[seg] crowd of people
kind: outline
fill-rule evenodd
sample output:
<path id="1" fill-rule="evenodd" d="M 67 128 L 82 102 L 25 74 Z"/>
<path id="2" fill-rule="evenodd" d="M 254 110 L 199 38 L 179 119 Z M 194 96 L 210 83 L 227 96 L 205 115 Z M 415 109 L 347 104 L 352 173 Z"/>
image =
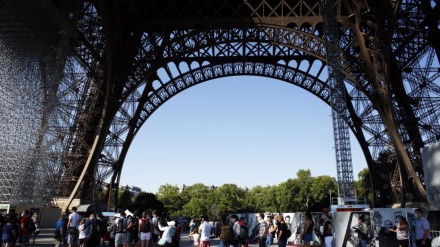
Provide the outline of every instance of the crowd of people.
<path id="1" fill-rule="evenodd" d="M 108 221 L 99 213 L 92 213 L 87 217 L 83 217 L 77 213 L 77 209 L 73 207 L 71 212 L 66 219 L 65 215 L 61 215 L 55 226 L 53 237 L 55 241 L 55 246 L 59 247 L 62 245 L 70 247 L 95 247 L 100 245 L 101 241 L 108 241 L 109 247 L 158 247 L 158 245 L 169 247 L 178 247 L 180 239 L 180 232 L 183 226 L 181 223 L 177 224 L 173 221 L 169 222 L 161 220 L 156 214 L 157 210 L 147 210 L 141 213 L 136 212 L 131 215 L 126 215 L 125 211 L 120 211 L 118 215 L 113 217 Z"/>
<path id="2" fill-rule="evenodd" d="M 38 213 L 33 213 L 31 217 L 28 210 L 24 210 L 20 215 L 13 213 L 4 215 L 0 214 L 0 232 L 2 236 L 2 246 L 7 247 L 11 247 L 19 245 L 23 247 L 30 244 L 35 244 L 35 237 L 39 234 L 40 230 L 40 224 Z"/>
<path id="3" fill-rule="evenodd" d="M 209 247 L 211 239 L 219 237 L 220 243 L 220 247 L 247 247 L 251 240 L 249 234 L 249 226 L 245 221 L 244 217 L 238 218 L 238 215 L 231 215 L 230 220 L 223 220 L 223 222 L 209 222 L 207 216 L 201 219 L 199 227 L 195 221 L 191 220 L 189 238 L 193 240 L 194 247 Z M 291 233 L 284 219 L 283 215 L 274 215 L 272 218 L 260 212 L 258 217 L 259 223 L 258 236 L 252 236 L 252 242 L 258 242 L 259 247 L 269 247 L 274 244 L 274 238 L 278 247 L 286 247 L 287 241 L 291 235 Z M 415 213 L 417 217 L 415 224 L 415 241 L 417 247 L 431 247 L 430 225 L 427 219 L 423 215 L 422 209 L 415 209 Z M 396 240 L 392 246 L 405 247 L 409 247 L 409 224 L 404 216 L 400 216 L 397 226 L 386 230 L 396 233 Z M 334 247 L 334 230 L 332 221 L 328 211 L 324 211 L 320 220 L 322 224 L 322 236 L 321 242 L 323 247 Z M 305 212 L 305 225 L 299 237 L 303 246 L 310 246 L 316 222 L 315 223 L 311 213 Z M 365 222 L 364 215 L 360 214 L 358 218 L 358 223 L 353 227 L 353 231 L 357 233 L 359 246 L 366 247 L 371 238 L 368 234 L 369 228 Z"/>
<path id="4" fill-rule="evenodd" d="M 100 245 L 101 241 L 108 241 L 109 247 L 179 247 L 180 235 L 186 226 L 182 216 L 176 221 L 162 221 L 156 214 L 156 210 L 146 210 L 140 214 L 136 212 L 132 215 L 126 215 L 125 211 L 120 211 L 118 216 L 113 217 L 107 221 L 101 213 L 92 213 L 86 218 L 77 213 L 77 209 L 73 207 L 71 212 L 67 217 L 63 214 L 56 223 L 53 235 L 56 247 L 64 246 L 73 247 L 95 247 Z M 235 214 L 219 222 L 210 222 L 208 216 L 201 217 L 200 221 L 193 220 L 188 224 L 190 232 L 189 237 L 193 242 L 195 247 L 210 247 L 212 238 L 219 238 L 220 247 L 248 247 L 249 241 L 258 242 L 259 247 L 269 247 L 274 244 L 274 238 L 278 247 L 286 247 L 289 238 L 291 233 L 282 215 L 267 216 L 261 212 L 258 217 L 258 235 L 249 236 L 249 226 L 246 222 L 244 217 L 239 217 Z M 2 247 L 12 247 L 18 245 L 24 246 L 35 243 L 35 238 L 40 231 L 40 222 L 37 212 L 30 216 L 28 210 L 24 210 L 21 215 L 13 214 L 0 215 L 0 231 L 2 235 Z M 431 247 L 430 225 L 427 219 L 423 217 L 423 211 L 417 208 L 415 212 L 417 219 L 415 226 L 416 247 Z M 405 217 L 401 216 L 396 227 L 386 229 L 396 234 L 395 246 L 404 247 L 409 246 L 409 224 Z M 324 211 L 322 215 L 323 224 L 322 241 L 323 247 L 332 247 L 334 243 L 334 231 L 331 219 L 328 212 Z M 306 212 L 304 230 L 298 235 L 302 242 L 303 246 L 309 246 L 312 239 L 315 223 L 310 213 Z M 364 215 L 360 214 L 358 218 L 359 222 L 352 229 L 358 233 L 359 246 L 366 247 L 369 239 L 368 227 L 365 222 Z"/>

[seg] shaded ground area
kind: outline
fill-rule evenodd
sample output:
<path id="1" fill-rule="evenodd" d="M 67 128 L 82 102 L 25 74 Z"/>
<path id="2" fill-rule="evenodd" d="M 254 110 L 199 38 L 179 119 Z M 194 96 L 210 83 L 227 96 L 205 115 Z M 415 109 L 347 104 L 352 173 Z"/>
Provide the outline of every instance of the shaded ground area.
<path id="1" fill-rule="evenodd" d="M 52 236 L 54 229 L 52 228 L 45 228 L 40 230 L 40 234 L 36 237 L 35 245 L 30 245 L 28 246 L 49 247 L 53 247 L 54 245 L 54 241 L 52 237 Z M 189 231 L 186 231 L 181 233 L 181 242 L 179 247 L 193 247 L 193 241 L 188 238 Z M 217 239 L 212 239 L 211 242 L 211 246 L 214 247 L 219 247 L 220 245 L 218 237 Z M 258 247 L 258 244 L 249 244 L 249 247 Z M 106 241 L 105 245 L 100 245 L 103 246 L 108 246 L 108 244 Z M 277 245 L 272 245 L 275 246 Z"/>

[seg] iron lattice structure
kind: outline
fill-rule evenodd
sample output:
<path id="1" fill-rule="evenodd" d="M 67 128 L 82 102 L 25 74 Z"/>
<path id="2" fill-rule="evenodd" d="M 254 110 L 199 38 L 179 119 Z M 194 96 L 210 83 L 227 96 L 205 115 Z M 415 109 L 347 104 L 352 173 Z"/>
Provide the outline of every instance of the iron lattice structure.
<path id="1" fill-rule="evenodd" d="M 56 192 L 58 196 L 85 197 L 109 179 L 111 187 L 118 184 L 126 155 L 135 136 L 151 114 L 170 98 L 187 88 L 216 78 L 239 75 L 253 75 L 278 79 L 303 88 L 332 107 L 327 69 L 327 51 L 321 4 L 319 0 L 286 1 L 280 0 L 171 0 L 155 1 L 143 0 L 77 1 L 45 0 L 36 2 L 28 0 L 2 1 L 0 29 L 2 106 L 2 129 L 1 138 L 3 159 L 0 173 L 2 201 L 32 200 L 26 197 L 29 187 L 21 187 L 27 176 L 10 179 L 12 175 L 46 168 L 37 181 L 53 181 L 49 194 Z M 341 58 L 341 72 L 346 101 L 346 113 L 341 117 L 354 134 L 362 149 L 374 179 L 381 175 L 374 173 L 374 160 L 380 152 L 393 148 L 398 164 L 396 168 L 401 176 L 399 185 L 413 194 L 416 200 L 425 201 L 427 194 L 423 186 L 423 172 L 420 160 L 420 148 L 440 140 L 438 67 L 440 44 L 435 42 L 439 37 L 439 7 L 437 1 L 417 0 L 341 0 L 334 1 Z M 34 114 L 25 117 L 24 110 Z M 19 199 L 13 198 L 15 194 L 23 196 Z M 50 167 L 44 163 L 51 159 Z"/>
<path id="2" fill-rule="evenodd" d="M 338 190 L 338 195 L 345 196 L 352 196 L 354 193 L 354 187 L 353 170 L 351 154 L 351 148 L 349 132 L 349 128 L 345 116 L 350 116 L 346 103 L 344 80 L 341 57 L 342 59 L 341 51 L 339 47 L 339 31 L 337 23 L 334 1 L 330 0 L 322 0 L 321 5 L 321 12 L 323 19 L 323 27 L 326 52 L 328 75 L 328 83 L 330 90 L 330 105 L 332 109 L 332 119 L 334 136 L 336 159 Z"/>

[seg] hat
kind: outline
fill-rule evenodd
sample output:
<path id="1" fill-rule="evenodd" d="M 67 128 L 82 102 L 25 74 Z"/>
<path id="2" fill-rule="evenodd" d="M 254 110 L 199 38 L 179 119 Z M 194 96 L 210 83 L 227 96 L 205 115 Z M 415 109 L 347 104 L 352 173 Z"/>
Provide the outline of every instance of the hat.
<path id="1" fill-rule="evenodd" d="M 170 221 L 172 222 L 168 222 L 168 225 L 174 227 L 175 225 L 175 221 Z"/>

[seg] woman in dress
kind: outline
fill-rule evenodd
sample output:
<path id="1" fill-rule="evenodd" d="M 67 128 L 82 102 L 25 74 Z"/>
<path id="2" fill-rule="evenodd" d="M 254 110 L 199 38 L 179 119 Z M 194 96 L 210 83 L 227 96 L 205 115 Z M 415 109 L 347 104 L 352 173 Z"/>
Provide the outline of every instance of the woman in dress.
<path id="1" fill-rule="evenodd" d="M 397 241 L 399 245 L 399 247 L 408 247 L 409 243 L 408 236 L 408 223 L 405 217 L 401 216 L 398 224 L 396 228 L 397 229 L 394 229 L 390 228 L 389 231 L 396 232 Z"/>

